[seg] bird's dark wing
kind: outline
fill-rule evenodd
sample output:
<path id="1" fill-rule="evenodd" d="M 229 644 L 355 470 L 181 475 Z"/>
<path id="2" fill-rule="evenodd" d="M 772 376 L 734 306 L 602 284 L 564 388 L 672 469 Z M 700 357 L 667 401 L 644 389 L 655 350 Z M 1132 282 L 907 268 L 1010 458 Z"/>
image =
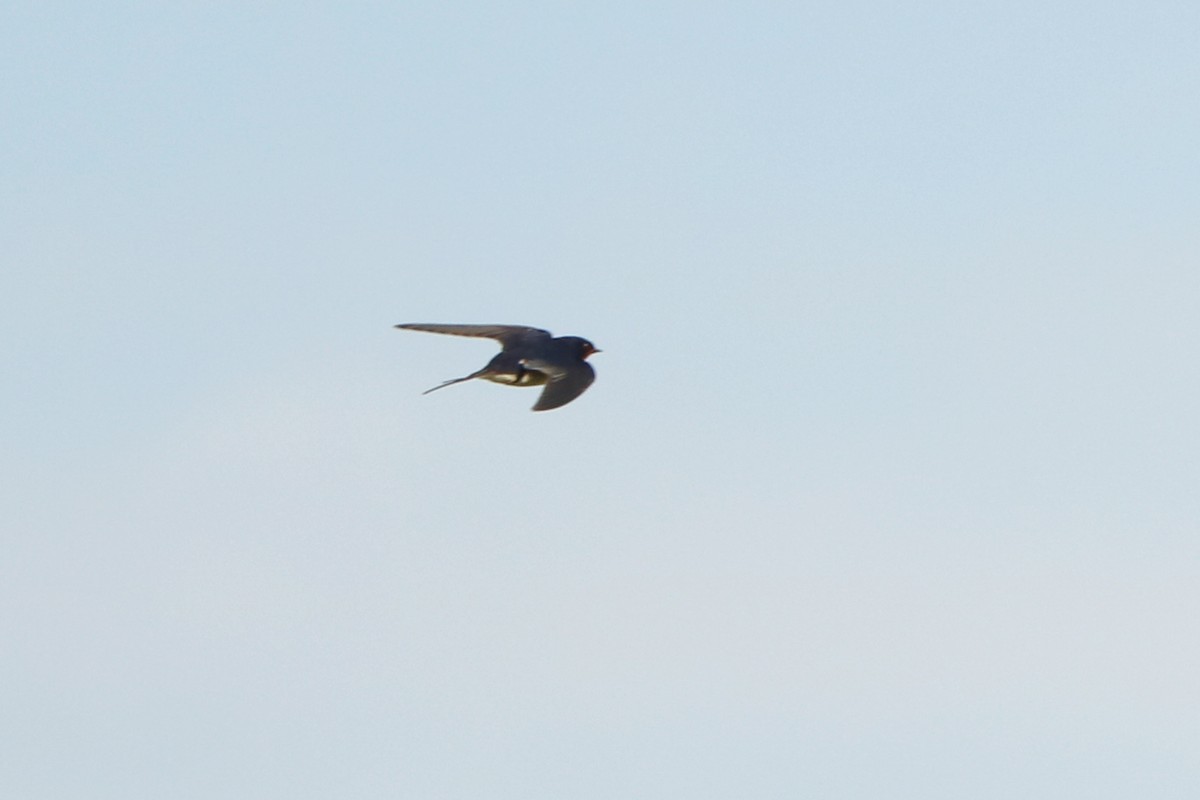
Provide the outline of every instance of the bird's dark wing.
<path id="1" fill-rule="evenodd" d="M 522 363 L 526 368 L 547 374 L 547 382 L 536 404 L 532 407 L 532 411 L 543 411 L 557 408 L 570 402 L 583 393 L 594 382 L 595 374 L 591 366 L 584 361 L 579 361 L 566 366 L 545 362 L 537 359 L 523 359 Z"/>
<path id="2" fill-rule="evenodd" d="M 550 340 L 551 334 L 547 331 L 533 327 L 510 325 L 441 324 L 433 323 L 409 323 L 395 325 L 396 328 L 469 337 L 488 338 L 500 341 L 505 349 L 517 344 L 538 343 Z"/>

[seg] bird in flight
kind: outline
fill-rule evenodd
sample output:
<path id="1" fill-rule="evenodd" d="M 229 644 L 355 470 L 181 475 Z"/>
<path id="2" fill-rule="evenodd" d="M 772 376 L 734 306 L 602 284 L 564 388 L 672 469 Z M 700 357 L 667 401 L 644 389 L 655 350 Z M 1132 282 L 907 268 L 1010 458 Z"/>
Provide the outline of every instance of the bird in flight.
<path id="1" fill-rule="evenodd" d="M 576 336 L 554 337 L 546 330 L 531 327 L 510 325 L 439 324 L 433 323 L 405 323 L 395 328 L 444 334 L 495 339 L 501 344 L 501 351 L 481 369 L 467 376 L 448 380 L 428 390 L 424 394 L 458 383 L 478 378 L 513 386 L 545 385 L 532 411 L 542 411 L 558 408 L 572 401 L 584 392 L 595 379 L 594 369 L 585 361 L 589 356 L 600 351 L 588 340 Z"/>

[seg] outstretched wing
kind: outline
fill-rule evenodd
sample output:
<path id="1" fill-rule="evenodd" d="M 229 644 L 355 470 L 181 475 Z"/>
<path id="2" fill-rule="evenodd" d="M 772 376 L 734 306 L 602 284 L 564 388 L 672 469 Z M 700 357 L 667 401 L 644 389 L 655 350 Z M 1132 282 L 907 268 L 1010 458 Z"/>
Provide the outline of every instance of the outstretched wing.
<path id="1" fill-rule="evenodd" d="M 591 366 L 583 360 L 567 366 L 555 365 L 535 359 L 523 359 L 522 364 L 530 369 L 547 374 L 547 382 L 536 404 L 532 407 L 532 411 L 543 411 L 557 408 L 570 402 L 583 393 L 594 382 L 595 374 Z"/>
<path id="2" fill-rule="evenodd" d="M 545 330 L 526 326 L 506 325 L 444 324 L 432 323 L 409 323 L 396 325 L 395 328 L 469 337 L 497 339 L 506 348 L 519 344 L 536 343 L 547 341 L 551 338 L 551 334 Z"/>

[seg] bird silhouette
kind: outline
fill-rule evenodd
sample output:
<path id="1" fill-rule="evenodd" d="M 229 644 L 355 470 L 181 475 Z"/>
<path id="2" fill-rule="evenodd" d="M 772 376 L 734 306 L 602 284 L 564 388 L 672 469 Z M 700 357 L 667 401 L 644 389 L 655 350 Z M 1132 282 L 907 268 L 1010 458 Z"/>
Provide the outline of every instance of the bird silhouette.
<path id="1" fill-rule="evenodd" d="M 481 369 L 463 377 L 448 380 L 423 392 L 427 394 L 447 386 L 478 378 L 511 386 L 546 386 L 531 410 L 544 411 L 561 407 L 581 395 L 595 380 L 595 372 L 586 360 L 590 355 L 600 352 L 590 341 L 576 336 L 554 337 L 546 330 L 526 326 L 422 323 L 407 323 L 394 326 L 401 329 L 497 340 L 501 345 L 502 350 Z"/>

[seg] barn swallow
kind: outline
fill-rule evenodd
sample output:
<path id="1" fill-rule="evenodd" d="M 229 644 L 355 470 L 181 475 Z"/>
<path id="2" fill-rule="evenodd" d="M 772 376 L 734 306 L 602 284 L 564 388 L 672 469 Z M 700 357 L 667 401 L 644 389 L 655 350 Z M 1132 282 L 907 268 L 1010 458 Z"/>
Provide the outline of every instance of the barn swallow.
<path id="1" fill-rule="evenodd" d="M 576 336 L 554 337 L 546 330 L 530 327 L 509 325 L 440 324 L 411 323 L 395 325 L 396 328 L 462 336 L 490 338 L 500 342 L 502 349 L 484 368 L 464 377 L 448 380 L 428 390 L 424 394 L 458 383 L 478 378 L 513 386 L 546 385 L 532 410 L 539 411 L 554 409 L 569 403 L 583 393 L 595 379 L 594 369 L 585 361 L 589 356 L 600 351 L 588 340 Z"/>

